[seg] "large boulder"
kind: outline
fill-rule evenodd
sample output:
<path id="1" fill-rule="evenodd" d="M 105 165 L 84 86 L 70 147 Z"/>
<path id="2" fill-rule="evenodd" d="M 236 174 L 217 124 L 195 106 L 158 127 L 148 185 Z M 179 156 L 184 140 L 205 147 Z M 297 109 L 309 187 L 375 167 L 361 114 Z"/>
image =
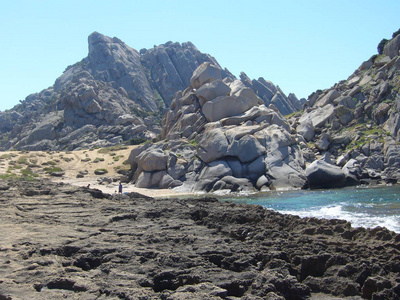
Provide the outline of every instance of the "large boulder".
<path id="1" fill-rule="evenodd" d="M 222 80 L 215 80 L 213 81 L 205 84 L 198 88 L 195 92 L 198 98 L 202 100 L 200 104 L 204 104 L 206 102 L 214 99 L 221 96 L 226 96 L 230 94 L 231 90 L 229 86 L 225 84 Z"/>
<path id="2" fill-rule="evenodd" d="M 383 54 L 389 56 L 390 58 L 394 58 L 394 57 L 399 55 L 400 45 L 400 35 L 397 35 L 397 36 L 388 42 L 385 46 L 383 50 Z"/>
<path id="3" fill-rule="evenodd" d="M 201 64 L 194 72 L 190 80 L 190 85 L 194 88 L 196 89 L 207 83 L 211 82 L 215 80 L 222 79 L 221 73 L 221 69 L 212 64 L 208 62 L 204 62 L 206 63 Z"/>
<path id="4" fill-rule="evenodd" d="M 298 125 L 296 129 L 297 133 L 298 133 L 304 137 L 307 141 L 311 141 L 314 138 L 315 134 L 315 129 L 311 120 L 312 119 L 306 119 Z"/>
<path id="5" fill-rule="evenodd" d="M 193 188 L 196 191 L 205 191 L 209 192 L 213 187 L 216 182 L 220 179 L 226 176 L 232 176 L 232 171 L 229 166 L 227 162 L 223 160 L 219 160 L 208 163 L 208 165 L 203 168 L 200 174 L 196 183 Z"/>
<path id="6" fill-rule="evenodd" d="M 209 122 L 213 122 L 218 121 L 224 118 L 239 115 L 245 112 L 252 107 L 258 104 L 258 100 L 255 98 L 250 98 L 230 96 L 222 96 L 214 99 L 205 103 L 202 108 L 202 111 Z"/>
<path id="7" fill-rule="evenodd" d="M 147 152 L 146 152 L 140 157 L 139 162 L 140 167 L 145 171 L 151 172 L 156 171 L 166 170 L 167 168 L 167 163 L 168 157 L 164 152 L 163 150 L 159 149 L 153 149 Z"/>
<path id="8" fill-rule="evenodd" d="M 341 168 L 331 164 L 323 160 L 315 160 L 306 168 L 305 173 L 306 174 L 309 188 L 314 189 L 323 188 L 327 188 L 344 187 L 346 182 L 346 178 L 345 174 Z"/>
<path id="9" fill-rule="evenodd" d="M 323 126 L 328 122 L 332 121 L 335 115 L 335 108 L 332 104 L 328 104 L 323 107 L 320 107 L 309 112 L 304 113 L 300 118 L 299 121 L 300 124 L 307 121 L 307 118 L 311 120 L 312 124 L 315 128 L 319 128 Z"/>
<path id="10" fill-rule="evenodd" d="M 145 171 L 140 174 L 136 182 L 136 186 L 139 188 L 159 188 L 163 189 L 172 188 L 182 185 L 182 184 L 183 183 L 178 180 L 174 180 L 166 171 L 148 172 Z"/>
<path id="11" fill-rule="evenodd" d="M 331 104 L 334 100 L 340 96 L 339 92 L 336 90 L 332 90 L 327 93 L 327 94 L 317 101 L 315 105 L 319 107 L 323 107 L 328 104 Z"/>
<path id="12" fill-rule="evenodd" d="M 346 179 L 346 185 L 349 186 L 353 185 L 357 185 L 359 184 L 359 180 L 361 177 L 362 172 L 360 164 L 357 160 L 353 159 L 351 159 L 343 166 L 342 171 L 344 172 Z"/>
<path id="13" fill-rule="evenodd" d="M 254 191 L 254 187 L 252 183 L 248 179 L 244 178 L 238 178 L 231 176 L 225 176 L 216 182 L 213 186 L 212 191 L 225 190 L 229 190 L 233 192 L 248 191 L 248 192 L 253 191 Z"/>
<path id="14" fill-rule="evenodd" d="M 245 163 L 253 161 L 264 154 L 266 151 L 265 147 L 262 146 L 254 136 L 250 135 L 246 135 L 238 140 L 234 140 L 229 146 L 226 153 L 230 156 L 234 156 L 238 158 L 242 163 Z"/>
<path id="15" fill-rule="evenodd" d="M 216 128 L 205 132 L 202 136 L 197 148 L 197 155 L 206 163 L 219 159 L 226 156 L 228 147 L 228 141 L 224 133 L 220 128 Z"/>

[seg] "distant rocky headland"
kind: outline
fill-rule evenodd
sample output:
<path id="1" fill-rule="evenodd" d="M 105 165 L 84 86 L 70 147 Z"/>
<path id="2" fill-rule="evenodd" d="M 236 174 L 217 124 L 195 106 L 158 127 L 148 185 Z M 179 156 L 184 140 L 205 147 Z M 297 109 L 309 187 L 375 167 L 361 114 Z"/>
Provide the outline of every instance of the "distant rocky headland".
<path id="1" fill-rule="evenodd" d="M 128 161 L 132 170 L 123 177 L 141 188 L 172 188 L 182 191 L 261 191 L 273 189 L 342 187 L 347 185 L 395 183 L 400 179 L 400 121 L 399 117 L 400 103 L 400 35 L 396 31 L 391 40 L 383 40 L 378 46 L 378 53 L 366 61 L 348 78 L 325 90 L 318 90 L 306 99 L 298 100 L 294 94 L 286 95 L 279 87 L 262 78 L 252 80 L 243 72 L 238 79 L 227 70 L 222 68 L 212 56 L 202 53 L 191 43 L 169 43 L 138 51 L 131 48 L 117 38 L 110 38 L 95 32 L 89 36 L 89 55 L 81 61 L 67 68 L 51 87 L 28 97 L 13 109 L 0 113 L 0 148 L 4 150 L 66 150 L 89 149 L 127 143 L 141 145 L 133 150 Z"/>
<path id="2" fill-rule="evenodd" d="M 135 193 L 106 195 L 99 190 L 38 180 L 34 181 L 0 182 L 0 300 L 31 299 L 163 299 L 171 300 L 192 299 L 300 300 L 343 299 L 400 299 L 400 235 L 379 227 L 374 229 L 352 228 L 348 222 L 339 220 L 323 220 L 284 215 L 253 205 L 239 205 L 210 198 L 190 199 L 154 199 Z"/>

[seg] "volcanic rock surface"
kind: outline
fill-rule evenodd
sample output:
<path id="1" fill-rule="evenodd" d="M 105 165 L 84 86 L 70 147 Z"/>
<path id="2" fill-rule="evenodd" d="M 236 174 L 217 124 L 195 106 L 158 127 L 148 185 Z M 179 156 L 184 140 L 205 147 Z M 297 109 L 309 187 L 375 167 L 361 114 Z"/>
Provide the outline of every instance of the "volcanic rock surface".
<path id="1" fill-rule="evenodd" d="M 153 199 L 135 193 L 107 195 L 98 190 L 75 187 L 43 181 L 9 183 L 2 181 L 0 185 L 0 299 L 248 299 L 315 299 L 347 299 L 400 299 L 399 259 L 400 255 L 400 236 L 383 228 L 367 229 L 353 228 L 345 221 L 295 217 L 267 210 L 260 206 L 238 205 L 209 198 L 193 199 Z"/>

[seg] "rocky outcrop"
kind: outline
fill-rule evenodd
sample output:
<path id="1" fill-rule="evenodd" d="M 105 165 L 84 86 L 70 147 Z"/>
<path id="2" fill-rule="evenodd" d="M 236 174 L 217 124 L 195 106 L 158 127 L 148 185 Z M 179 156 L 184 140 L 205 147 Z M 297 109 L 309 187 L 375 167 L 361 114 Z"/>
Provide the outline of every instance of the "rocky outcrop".
<path id="1" fill-rule="evenodd" d="M 398 35 L 385 44 L 382 55 L 375 55 L 365 62 L 346 80 L 341 81 L 329 89 L 312 93 L 305 104 L 303 113 L 293 115 L 288 122 L 295 128 L 297 133 L 304 137 L 316 157 L 329 153 L 332 157 L 333 164 L 337 163 L 340 168 L 347 166 L 343 171 L 346 175 L 345 184 L 359 184 L 394 183 L 400 178 L 390 163 L 396 163 L 398 157 L 396 144 L 400 141 L 400 125 L 398 116 L 400 111 L 400 96 L 399 92 L 400 76 L 399 36 Z M 321 163 L 317 161 L 308 167 L 315 167 Z M 328 165 L 329 169 L 334 170 L 333 165 Z M 344 184 L 341 180 L 339 185 Z"/>
<path id="2" fill-rule="evenodd" d="M 261 77 L 257 80 L 253 79 L 252 81 L 243 71 L 240 75 L 241 81 L 248 87 L 254 90 L 259 98 L 261 98 L 266 106 L 269 107 L 269 106 L 274 107 L 279 110 L 280 113 L 284 115 L 288 115 L 301 110 L 303 105 L 307 101 L 304 98 L 299 100 L 296 96 L 297 95 L 290 93 L 287 97 L 284 93 L 279 87 L 275 86 L 272 82 L 268 81 Z"/>
<path id="3" fill-rule="evenodd" d="M 215 58 L 207 54 L 202 53 L 190 42 L 180 44 L 171 42 L 138 51 L 130 47 L 117 38 L 111 38 L 95 32 L 88 37 L 89 51 L 88 56 L 77 63 L 68 67 L 52 86 L 42 92 L 30 95 L 11 110 L 0 113 L 0 149 L 6 150 L 12 148 L 24 150 L 68 150 L 113 145 L 124 142 L 155 139 L 161 131 L 160 121 L 164 112 L 169 108 L 176 92 L 184 89 L 191 84 L 190 80 L 197 67 L 207 61 L 217 67 L 220 76 L 234 80 L 234 76 L 226 69 L 222 70 Z M 237 102 L 243 109 L 250 104 Z M 94 130 L 86 131 L 91 125 Z"/>
<path id="4" fill-rule="evenodd" d="M 400 245 L 400 235 L 379 227 L 372 229 L 352 228 L 347 221 L 297 217 L 282 214 L 254 205 L 235 204 L 205 197 L 198 199 L 155 199 L 134 193 L 107 195 L 98 190 L 40 181 L 4 183 L 0 180 L 0 202 L 1 243 L 0 259 L 2 263 L 0 299 L 193 299 L 310 299 L 400 299 L 398 258 Z M 234 186 L 236 179 L 226 176 L 220 183 Z"/>
<path id="5" fill-rule="evenodd" d="M 129 160 L 132 166 L 135 184 L 144 187 L 153 187 L 157 181 L 143 181 L 142 177 L 160 176 L 157 188 L 167 182 L 171 184 L 163 187 L 172 187 L 179 185 L 180 189 L 206 191 L 214 191 L 222 189 L 247 190 L 251 187 L 256 189 L 301 187 L 305 184 L 304 163 L 299 144 L 298 136 L 291 134 L 289 125 L 280 113 L 268 108 L 252 89 L 248 87 L 241 81 L 222 76 L 222 69 L 209 63 L 204 63 L 195 70 L 190 81 L 192 85 L 183 91 L 176 94 L 163 120 L 162 141 L 151 146 L 145 145 L 134 150 Z M 163 164 L 162 174 L 158 168 L 146 169 L 146 158 L 156 155 L 161 150 L 168 164 Z M 181 165 L 177 164 L 179 160 L 172 158 L 177 157 L 181 159 Z M 176 168 L 181 171 L 176 173 Z"/>
<path id="6" fill-rule="evenodd" d="M 152 140 L 161 132 L 160 123 L 162 111 L 169 106 L 173 95 L 188 85 L 193 72 L 202 62 L 211 62 L 218 66 L 216 60 L 210 56 L 202 53 L 192 43 L 168 43 L 147 50 L 143 49 L 139 52 L 127 45 L 117 38 L 110 38 L 95 32 L 88 37 L 89 49 L 88 56 L 81 61 L 67 68 L 51 87 L 39 93 L 31 95 L 10 111 L 0 112 L 1 149 L 48 150 L 65 149 L 69 150 L 83 148 L 112 145 L 131 140 Z M 233 77 L 227 70 L 222 70 L 224 76 Z"/>

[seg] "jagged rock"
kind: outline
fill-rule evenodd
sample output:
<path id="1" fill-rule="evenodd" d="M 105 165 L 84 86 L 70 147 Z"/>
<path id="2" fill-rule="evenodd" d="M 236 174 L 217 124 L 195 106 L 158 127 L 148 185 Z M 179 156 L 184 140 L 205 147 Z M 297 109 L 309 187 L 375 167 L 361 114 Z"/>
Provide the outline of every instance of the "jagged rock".
<path id="1" fill-rule="evenodd" d="M 265 175 L 263 175 L 259 177 L 256 183 L 256 185 L 257 189 L 262 190 L 263 187 L 270 187 L 268 186 L 272 183 L 271 182 Z"/>
<path id="2" fill-rule="evenodd" d="M 205 102 L 210 101 L 218 97 L 225 96 L 229 95 L 231 91 L 230 87 L 227 85 L 221 80 L 215 80 L 213 81 L 205 84 L 199 87 L 195 92 L 198 98 L 202 99 L 201 105 L 203 106 Z"/>
<path id="3" fill-rule="evenodd" d="M 213 191 L 215 191 L 227 189 L 233 192 L 246 191 L 253 191 L 254 189 L 253 184 L 248 179 L 244 178 L 238 178 L 231 176 L 224 176 L 213 185 L 212 190 Z"/>
<path id="4" fill-rule="evenodd" d="M 305 171 L 306 177 L 307 175 L 308 186 L 313 189 L 316 188 L 326 188 L 341 187 L 345 186 L 345 175 L 341 168 L 328 163 L 322 160 L 316 160 L 307 167 Z"/>
<path id="5" fill-rule="evenodd" d="M 363 298 L 368 299 L 372 299 L 372 294 L 376 293 L 385 289 L 389 289 L 393 287 L 390 281 L 386 278 L 379 276 L 374 277 L 370 276 L 365 281 L 362 287 L 361 293 Z"/>
<path id="6" fill-rule="evenodd" d="M 398 140 L 400 140 L 400 115 L 396 113 L 392 113 L 387 120 L 384 125 L 384 129 L 388 131 L 394 137 Z"/>
<path id="7" fill-rule="evenodd" d="M 310 119 L 306 119 L 298 125 L 296 129 L 297 133 L 298 133 L 304 137 L 307 141 L 311 141 L 314 138 L 315 134 L 315 130 L 311 120 Z"/>
<path id="8" fill-rule="evenodd" d="M 210 63 L 203 63 L 194 71 L 192 76 L 190 80 L 190 85 L 195 89 L 196 89 L 203 85 L 207 83 L 209 83 L 215 80 L 221 80 L 222 78 L 221 73 L 221 69 Z"/>
<path id="9" fill-rule="evenodd" d="M 320 127 L 322 127 L 326 123 L 332 121 L 333 118 L 335 114 L 335 107 L 331 104 L 327 104 L 326 106 L 317 108 L 316 109 L 302 115 L 299 120 L 299 124 L 304 122 L 308 119 L 310 119 L 312 123 L 315 128 Z"/>
<path id="10" fill-rule="evenodd" d="M 386 103 L 380 103 L 374 112 L 374 119 L 376 120 L 377 124 L 383 124 L 388 118 L 388 111 L 389 111 L 391 107 Z"/>
<path id="11" fill-rule="evenodd" d="M 339 92 L 336 90 L 332 90 L 327 93 L 327 94 L 317 101 L 315 105 L 318 107 L 323 107 L 328 104 L 331 104 L 334 100 L 340 96 Z"/>
<path id="12" fill-rule="evenodd" d="M 399 55 L 400 45 L 400 35 L 398 35 L 395 37 L 387 43 L 385 45 L 383 50 L 383 54 L 389 56 L 390 58 L 394 58 L 394 57 Z"/>
<path id="13" fill-rule="evenodd" d="M 256 99 L 239 97 L 227 96 L 222 96 L 214 99 L 205 103 L 202 108 L 203 113 L 209 122 L 213 122 L 218 121 L 225 118 L 238 115 L 243 113 L 259 103 L 254 100 Z"/>
<path id="14" fill-rule="evenodd" d="M 346 125 L 352 121 L 354 117 L 352 110 L 347 107 L 342 105 L 338 105 L 335 109 L 335 113 L 338 119 L 338 120 L 342 125 Z"/>
<path id="15" fill-rule="evenodd" d="M 342 170 L 344 173 L 346 177 L 346 185 L 358 185 L 359 183 L 359 179 L 361 178 L 362 172 L 361 166 L 358 161 L 354 159 L 350 159 L 343 167 Z"/>
<path id="16" fill-rule="evenodd" d="M 322 134 L 315 144 L 318 149 L 322 151 L 326 151 L 331 143 L 331 136 L 329 134 L 323 133 L 325 134 Z"/>
<path id="17" fill-rule="evenodd" d="M 357 102 L 350 96 L 341 96 L 337 98 L 334 101 L 335 106 L 342 105 L 350 109 L 354 109 L 356 106 Z"/>

